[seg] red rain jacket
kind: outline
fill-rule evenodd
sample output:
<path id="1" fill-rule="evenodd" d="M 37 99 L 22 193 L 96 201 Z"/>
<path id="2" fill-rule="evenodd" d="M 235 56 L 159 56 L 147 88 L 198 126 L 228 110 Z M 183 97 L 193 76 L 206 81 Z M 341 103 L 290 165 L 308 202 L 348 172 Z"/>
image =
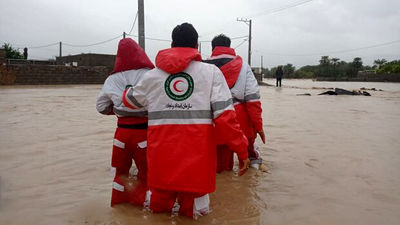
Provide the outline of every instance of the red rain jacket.
<path id="1" fill-rule="evenodd" d="M 163 50 L 159 52 L 156 58 L 156 68 L 148 72 L 137 85 L 126 90 L 123 99 L 124 104 L 132 108 L 147 107 L 149 120 L 148 125 L 148 187 L 175 191 L 199 193 L 209 193 L 215 191 L 216 161 L 216 151 L 215 134 L 224 134 L 218 139 L 229 145 L 242 160 L 247 158 L 247 140 L 240 129 L 232 103 L 231 94 L 222 74 L 218 68 L 212 65 L 201 62 L 201 57 L 197 50 L 192 48 L 181 48 L 177 47 Z"/>

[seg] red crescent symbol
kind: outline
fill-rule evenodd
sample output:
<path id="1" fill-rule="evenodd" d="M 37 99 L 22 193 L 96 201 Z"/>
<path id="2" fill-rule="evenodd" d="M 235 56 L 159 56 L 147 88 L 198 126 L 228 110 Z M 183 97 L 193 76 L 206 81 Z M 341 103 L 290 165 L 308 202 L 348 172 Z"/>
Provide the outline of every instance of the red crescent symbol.
<path id="1" fill-rule="evenodd" d="M 184 81 L 180 80 L 177 80 L 179 81 L 174 82 L 173 86 L 174 90 L 178 92 L 182 92 L 184 90 L 180 90 L 177 88 L 177 84 Z"/>

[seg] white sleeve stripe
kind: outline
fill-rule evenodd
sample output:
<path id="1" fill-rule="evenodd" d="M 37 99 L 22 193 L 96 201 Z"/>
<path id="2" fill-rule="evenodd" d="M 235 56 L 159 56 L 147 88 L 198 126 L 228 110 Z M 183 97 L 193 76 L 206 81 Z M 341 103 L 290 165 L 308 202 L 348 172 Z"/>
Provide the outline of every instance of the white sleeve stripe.
<path id="1" fill-rule="evenodd" d="M 213 112 L 223 109 L 227 108 L 228 107 L 233 104 L 233 100 L 231 98 L 225 101 L 218 101 L 211 104 L 211 108 Z"/>

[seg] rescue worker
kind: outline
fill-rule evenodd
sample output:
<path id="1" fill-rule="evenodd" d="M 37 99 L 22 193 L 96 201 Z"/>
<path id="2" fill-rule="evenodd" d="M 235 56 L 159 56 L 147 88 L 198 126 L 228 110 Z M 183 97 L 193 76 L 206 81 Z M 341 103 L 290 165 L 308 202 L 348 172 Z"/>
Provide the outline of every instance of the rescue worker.
<path id="1" fill-rule="evenodd" d="M 126 89 L 123 98 L 123 103 L 134 109 L 144 107 L 148 109 L 149 126 L 148 131 L 148 184 L 150 189 L 146 197 L 146 204 L 154 213 L 171 212 L 173 208 L 183 215 L 194 218 L 209 213 L 209 194 L 215 190 L 216 180 L 216 145 L 214 135 L 223 134 L 218 140 L 228 144 L 232 150 L 236 152 L 242 165 L 239 171 L 239 175 L 245 174 L 249 163 L 247 156 L 247 140 L 241 131 L 233 107 L 230 93 L 222 74 L 218 68 L 212 65 L 201 62 L 201 57 L 197 49 L 198 45 L 198 33 L 190 23 L 184 23 L 175 27 L 172 33 L 172 41 L 171 48 L 159 51 L 156 57 L 156 68 L 146 73 L 136 86 Z"/>
<path id="2" fill-rule="evenodd" d="M 111 165 L 113 170 L 115 170 L 111 201 L 111 206 L 121 203 L 129 203 L 142 206 L 145 198 L 145 194 L 147 190 L 147 165 L 146 158 L 147 120 L 147 111 L 144 109 L 137 109 L 133 110 L 124 106 L 122 102 L 122 95 L 127 85 L 135 85 L 140 78 L 148 71 L 154 67 L 144 51 L 135 41 L 129 38 L 124 38 L 119 43 L 114 69 L 106 80 L 102 89 L 98 97 L 96 107 L 98 112 L 105 115 L 115 114 L 118 120 L 113 142 L 112 160 Z M 132 163 L 132 159 L 134 160 L 138 171 L 137 176 L 138 182 L 136 186 L 129 185 L 129 173 Z"/>
<path id="3" fill-rule="evenodd" d="M 204 62 L 216 65 L 222 72 L 225 78 L 227 84 L 231 91 L 233 103 L 240 126 L 248 140 L 248 155 L 251 161 L 249 164 L 257 169 L 262 162 L 259 151 L 253 146 L 258 133 L 264 144 L 265 142 L 265 137 L 262 120 L 262 111 L 260 99 L 258 83 L 249 65 L 243 61 L 241 57 L 236 55 L 235 50 L 230 47 L 231 42 L 230 38 L 222 34 L 213 38 L 212 43 L 212 54 L 210 58 Z M 218 157 L 217 172 L 221 172 L 225 170 L 232 170 L 234 158 L 233 153 L 227 145 L 217 145 Z"/>

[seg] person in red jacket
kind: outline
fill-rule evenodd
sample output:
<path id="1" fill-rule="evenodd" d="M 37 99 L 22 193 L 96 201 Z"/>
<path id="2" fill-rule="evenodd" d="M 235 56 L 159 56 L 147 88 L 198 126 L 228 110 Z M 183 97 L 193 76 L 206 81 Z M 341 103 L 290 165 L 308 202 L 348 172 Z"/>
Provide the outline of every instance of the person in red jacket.
<path id="1" fill-rule="evenodd" d="M 258 83 L 249 65 L 243 61 L 241 57 L 236 55 L 235 50 L 229 47 L 231 43 L 230 38 L 222 34 L 213 38 L 212 43 L 212 56 L 204 62 L 216 65 L 222 72 L 229 88 L 230 88 L 237 117 L 241 127 L 248 140 L 248 153 L 251 166 L 258 168 L 262 161 L 259 152 L 255 149 L 254 144 L 258 132 L 264 144 L 265 142 L 265 137 L 262 120 L 262 111 L 260 99 Z M 226 145 L 218 145 L 218 159 L 217 172 L 221 172 L 225 170 L 232 170 L 233 166 L 233 151 Z"/>
<path id="2" fill-rule="evenodd" d="M 146 150 L 147 128 L 147 111 L 144 109 L 139 109 L 133 110 L 122 105 L 122 95 L 127 85 L 135 85 L 142 76 L 154 66 L 140 46 L 133 40 L 129 38 L 124 38 L 119 43 L 114 69 L 106 80 L 97 100 L 96 107 L 98 112 L 105 115 L 116 115 L 118 120 L 113 142 L 112 160 L 111 165 L 115 173 L 112 192 L 111 205 L 128 202 L 137 205 L 143 205 L 147 189 L 147 173 Z M 134 189 L 129 183 L 129 173 L 132 163 L 132 158 L 134 161 L 138 170 L 137 177 L 139 182 Z"/>
<path id="3" fill-rule="evenodd" d="M 215 190 L 216 180 L 216 149 L 215 136 L 219 135 L 218 140 L 222 143 L 226 143 L 231 149 L 237 153 L 242 166 L 239 171 L 239 175 L 245 173 L 249 164 L 247 149 L 247 140 L 240 129 L 232 103 L 231 95 L 222 73 L 216 66 L 201 62 L 201 57 L 197 49 L 198 33 L 191 24 L 184 23 L 175 27 L 172 33 L 172 41 L 171 48 L 159 51 L 156 60 L 156 68 L 146 73 L 138 84 L 125 90 L 123 101 L 125 105 L 134 109 L 145 107 L 148 111 L 148 147 L 147 151 L 148 167 L 148 185 L 150 189 L 146 197 L 146 203 L 153 212 L 170 212 L 175 208 L 180 214 L 195 218 L 209 212 L 209 194 Z"/>

